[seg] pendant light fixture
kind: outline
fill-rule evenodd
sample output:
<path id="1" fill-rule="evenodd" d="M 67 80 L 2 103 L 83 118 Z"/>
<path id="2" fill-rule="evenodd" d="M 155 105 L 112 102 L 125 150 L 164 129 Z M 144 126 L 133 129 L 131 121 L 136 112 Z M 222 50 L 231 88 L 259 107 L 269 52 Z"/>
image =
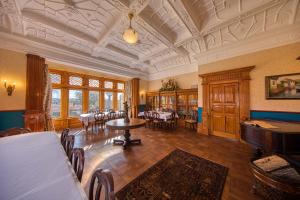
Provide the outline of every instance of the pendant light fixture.
<path id="1" fill-rule="evenodd" d="M 128 16 L 130 21 L 130 25 L 128 29 L 125 30 L 123 34 L 123 38 L 127 43 L 131 44 L 135 44 L 138 40 L 138 33 L 132 28 L 131 23 L 133 17 L 133 13 L 129 13 Z"/>

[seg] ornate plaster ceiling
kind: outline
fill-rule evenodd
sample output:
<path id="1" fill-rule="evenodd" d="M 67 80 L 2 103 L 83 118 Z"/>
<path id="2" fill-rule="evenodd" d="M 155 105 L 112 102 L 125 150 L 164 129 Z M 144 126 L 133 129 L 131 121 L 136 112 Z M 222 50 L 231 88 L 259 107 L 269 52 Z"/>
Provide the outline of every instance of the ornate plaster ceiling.
<path id="1" fill-rule="evenodd" d="M 277 32 L 279 43 L 290 42 L 299 40 L 300 5 L 299 0 L 0 0 L 0 47 L 41 54 L 47 58 L 80 66 L 89 67 L 100 71 L 132 77 L 138 77 L 154 79 L 156 75 L 167 76 L 173 73 L 185 73 L 187 68 L 196 70 L 199 63 L 205 63 L 217 58 L 229 56 L 229 51 L 224 51 L 221 56 L 220 51 L 236 45 L 241 50 L 247 41 L 260 40 L 267 42 L 262 36 Z M 127 16 L 128 12 L 135 12 L 133 27 L 139 32 L 139 42 L 132 46 L 124 42 L 122 38 L 122 33 L 129 23 Z M 254 51 L 259 45 L 252 45 L 251 47 Z M 274 45 L 274 39 L 269 41 L 270 46 Z M 238 48 L 234 47 L 234 51 L 239 54 Z"/>

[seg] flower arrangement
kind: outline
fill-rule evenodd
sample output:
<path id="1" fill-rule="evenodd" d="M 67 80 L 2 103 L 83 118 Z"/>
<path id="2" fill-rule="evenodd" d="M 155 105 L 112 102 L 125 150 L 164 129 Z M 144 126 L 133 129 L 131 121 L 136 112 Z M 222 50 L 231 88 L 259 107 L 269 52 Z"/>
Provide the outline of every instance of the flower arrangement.
<path id="1" fill-rule="evenodd" d="M 162 85 L 162 86 L 159 91 L 161 92 L 164 91 L 173 91 L 179 89 L 179 87 L 177 83 L 174 79 L 170 79 L 165 82 L 164 80 L 161 81 Z"/>

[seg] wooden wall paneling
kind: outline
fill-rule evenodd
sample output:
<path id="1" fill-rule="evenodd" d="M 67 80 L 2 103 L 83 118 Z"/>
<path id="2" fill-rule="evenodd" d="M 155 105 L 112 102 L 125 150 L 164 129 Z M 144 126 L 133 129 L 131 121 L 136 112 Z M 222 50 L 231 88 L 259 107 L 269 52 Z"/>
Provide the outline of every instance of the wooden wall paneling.
<path id="1" fill-rule="evenodd" d="M 209 95 L 206 94 L 209 94 L 209 86 L 207 82 L 206 77 L 203 77 L 202 81 L 203 93 L 202 92 L 203 97 L 202 120 L 202 128 L 201 132 L 204 134 L 208 135 L 210 131 L 210 129 L 209 110 L 208 112 L 209 107 L 208 102 L 209 104 Z"/>
<path id="2" fill-rule="evenodd" d="M 85 76 L 81 77 L 83 78 L 83 86 L 82 84 L 83 88 L 82 91 L 83 95 L 82 93 L 83 96 L 82 99 L 83 97 L 82 101 L 83 99 L 82 106 L 82 111 L 83 113 L 87 113 L 89 109 L 89 89 L 88 91 L 89 83 L 89 77 Z"/>
<path id="3" fill-rule="evenodd" d="M 44 93 L 45 79 L 44 75 L 45 65 L 45 59 L 37 55 L 27 54 L 27 63 L 26 86 L 26 110 L 24 116 L 25 127 L 30 129 L 34 132 L 39 131 L 44 131 L 44 125 L 45 115 L 43 109 L 43 103 Z"/>
<path id="4" fill-rule="evenodd" d="M 132 113 L 133 118 L 137 118 L 138 117 L 138 113 L 139 99 L 139 78 L 135 78 L 131 80 L 132 82 L 132 97 L 131 101 Z"/>
<path id="5" fill-rule="evenodd" d="M 227 131 L 228 133 L 232 132 L 236 132 L 235 138 L 240 138 L 240 134 L 239 125 L 241 121 L 245 120 L 250 118 L 250 93 L 249 89 L 250 71 L 255 67 L 253 66 L 242 68 L 211 73 L 199 75 L 202 79 L 203 95 L 202 130 L 200 131 L 205 134 L 213 134 L 215 129 L 216 132 L 223 130 Z M 222 101 L 225 103 L 219 105 L 223 108 L 228 110 L 223 110 L 225 119 L 223 120 L 229 124 L 225 124 L 222 128 L 222 123 L 218 123 L 217 117 L 221 115 L 214 116 L 214 110 L 216 105 L 214 99 L 218 97 L 216 94 L 212 94 L 212 85 L 216 85 L 214 84 L 219 84 L 223 86 Z M 235 106 L 238 110 L 232 113 L 229 112 L 230 107 Z M 239 86 L 230 87 L 230 83 L 236 82 Z M 234 99 L 236 99 L 235 104 L 229 102 Z M 237 87 L 236 92 L 232 91 L 233 87 Z M 224 102 L 224 98 L 228 98 L 228 102 Z M 236 120 L 235 127 L 233 124 Z M 221 134 L 221 136 L 225 136 L 225 134 Z M 226 91 L 223 91 L 225 86 Z M 231 137 L 228 134 L 227 137 Z"/>
<path id="6" fill-rule="evenodd" d="M 26 92 L 26 110 L 35 110 L 42 111 L 43 109 L 43 99 L 44 87 L 43 89 L 44 81 L 45 60 L 45 59 L 38 56 L 37 55 L 27 54 L 27 72 L 26 87 L 27 85 Z"/>

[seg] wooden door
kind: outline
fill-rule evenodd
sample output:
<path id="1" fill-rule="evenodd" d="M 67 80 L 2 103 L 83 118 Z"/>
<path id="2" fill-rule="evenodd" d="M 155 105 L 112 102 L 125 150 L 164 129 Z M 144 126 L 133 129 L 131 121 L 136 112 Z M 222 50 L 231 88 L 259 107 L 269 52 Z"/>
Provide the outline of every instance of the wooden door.
<path id="1" fill-rule="evenodd" d="M 211 126 L 210 126 L 212 134 L 224 137 L 234 138 L 238 138 L 239 130 L 239 86 L 237 82 L 232 82 L 234 83 L 212 84 L 210 86 L 210 102 Z"/>

